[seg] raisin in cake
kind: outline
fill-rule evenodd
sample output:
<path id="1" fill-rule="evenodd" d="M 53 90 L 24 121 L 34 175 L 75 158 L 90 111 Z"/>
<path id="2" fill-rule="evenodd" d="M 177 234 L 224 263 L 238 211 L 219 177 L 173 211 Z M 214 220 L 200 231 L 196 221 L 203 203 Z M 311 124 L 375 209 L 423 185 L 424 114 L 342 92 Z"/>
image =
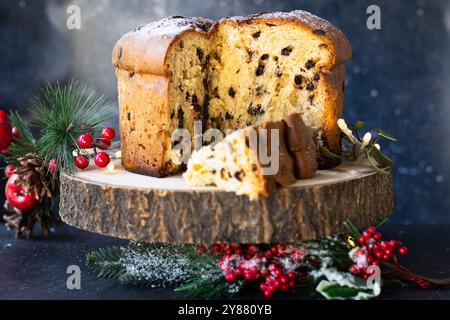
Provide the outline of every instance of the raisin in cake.
<path id="1" fill-rule="evenodd" d="M 304 123 L 299 113 L 294 113 L 279 121 L 268 121 L 259 126 L 252 126 L 237 131 L 225 137 L 225 139 L 213 145 L 206 146 L 194 153 L 188 163 L 187 171 L 183 176 L 190 185 L 197 186 L 217 186 L 227 191 L 232 191 L 239 195 L 247 195 L 252 200 L 256 200 L 261 196 L 267 196 L 276 186 L 287 187 L 300 179 L 313 178 L 317 169 L 316 154 L 316 147 L 311 130 Z M 271 173 L 262 171 L 271 165 L 265 160 L 261 162 L 260 155 L 273 155 L 272 145 L 276 146 L 280 154 L 277 159 L 272 158 L 277 164 L 278 169 Z M 252 133 L 256 143 L 249 143 Z M 260 129 L 265 129 L 264 134 L 259 136 Z M 261 154 L 261 146 L 265 150 Z M 275 128 L 277 135 L 273 134 Z"/>
<path id="2" fill-rule="evenodd" d="M 317 142 L 338 155 L 341 151 L 339 132 L 336 122 L 342 115 L 344 72 L 344 64 L 351 56 L 350 44 L 341 31 L 327 21 L 304 11 L 295 11 L 288 13 L 274 13 L 228 18 L 215 22 L 200 18 L 171 17 L 137 29 L 127 34 L 118 41 L 113 52 L 113 60 L 118 80 L 122 158 L 123 166 L 131 171 L 160 177 L 180 172 L 183 168 L 173 156 L 171 134 L 176 128 L 183 128 L 193 133 L 194 121 L 201 121 L 204 129 L 217 128 L 223 131 L 261 124 L 270 120 L 278 120 L 293 112 L 300 113 L 305 124 L 312 129 Z M 336 164 L 329 159 L 319 159 L 321 167 L 329 167 Z"/>

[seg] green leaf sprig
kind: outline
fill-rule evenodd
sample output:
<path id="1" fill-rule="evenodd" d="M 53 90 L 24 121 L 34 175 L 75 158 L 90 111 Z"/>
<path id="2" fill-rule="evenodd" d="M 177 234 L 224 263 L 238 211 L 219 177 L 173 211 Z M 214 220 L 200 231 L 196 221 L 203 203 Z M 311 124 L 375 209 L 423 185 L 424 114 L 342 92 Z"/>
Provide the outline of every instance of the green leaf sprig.
<path id="1" fill-rule="evenodd" d="M 339 119 L 337 123 L 343 134 L 343 141 L 351 146 L 351 154 L 344 154 L 345 158 L 355 161 L 359 161 L 366 158 L 373 168 L 378 172 L 385 175 L 389 174 L 390 170 L 393 165 L 393 161 L 381 151 L 381 147 L 379 142 L 383 139 L 393 142 L 397 142 L 397 139 L 391 135 L 380 129 L 377 129 L 367 132 L 361 137 L 358 131 L 359 130 L 365 127 L 366 123 L 363 121 L 358 121 L 349 127 L 344 119 Z M 338 159 L 342 159 L 342 156 L 333 153 L 325 147 L 321 146 L 320 149 L 321 154 L 329 158 Z"/>

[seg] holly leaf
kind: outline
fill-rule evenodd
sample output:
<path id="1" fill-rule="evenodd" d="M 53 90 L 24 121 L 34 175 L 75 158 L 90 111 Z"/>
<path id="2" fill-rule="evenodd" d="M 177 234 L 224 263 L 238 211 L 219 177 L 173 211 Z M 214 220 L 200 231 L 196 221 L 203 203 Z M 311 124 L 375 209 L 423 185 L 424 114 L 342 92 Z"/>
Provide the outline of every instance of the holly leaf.
<path id="1" fill-rule="evenodd" d="M 377 296 L 377 292 L 371 290 L 371 291 L 362 288 L 345 286 L 341 285 L 337 282 L 332 281 L 322 280 L 317 287 L 316 290 L 318 292 L 328 300 L 367 300 Z"/>
<path id="2" fill-rule="evenodd" d="M 326 147 L 320 146 L 319 149 L 320 153 L 324 156 L 328 158 L 335 159 L 341 159 L 341 156 L 337 155 L 336 154 L 332 152 L 328 149 Z"/>
<path id="3" fill-rule="evenodd" d="M 355 131 L 356 131 L 362 128 L 366 125 L 366 122 L 359 120 L 352 126 L 352 130 Z"/>
<path id="4" fill-rule="evenodd" d="M 376 133 L 377 132 L 379 136 L 383 137 L 391 141 L 396 142 L 399 140 L 397 139 L 390 134 L 387 133 L 380 129 L 376 129 Z"/>
<path id="5" fill-rule="evenodd" d="M 389 158 L 389 157 L 385 155 L 379 150 L 375 147 L 373 146 L 369 148 L 367 152 L 368 157 L 370 156 L 371 158 L 377 162 L 379 166 L 383 168 L 387 167 L 391 167 L 393 164 L 393 160 Z"/>
<path id="6" fill-rule="evenodd" d="M 373 168 L 379 173 L 384 175 L 388 175 L 389 173 L 390 172 L 386 170 L 379 167 L 377 162 L 368 154 L 368 159 Z"/>

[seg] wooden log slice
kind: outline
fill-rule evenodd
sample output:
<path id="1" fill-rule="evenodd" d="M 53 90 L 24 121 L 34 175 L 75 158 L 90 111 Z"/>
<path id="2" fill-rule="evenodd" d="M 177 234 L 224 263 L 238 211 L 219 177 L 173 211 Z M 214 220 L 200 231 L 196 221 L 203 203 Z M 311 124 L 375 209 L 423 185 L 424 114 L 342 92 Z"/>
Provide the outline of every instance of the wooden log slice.
<path id="1" fill-rule="evenodd" d="M 143 240 L 153 242 L 210 243 L 225 241 L 243 243 L 277 243 L 320 238 L 326 236 L 346 232 L 343 221 L 349 219 L 358 227 L 364 227 L 378 223 L 388 217 L 394 211 L 394 206 L 391 176 L 378 174 L 367 165 L 344 164 L 332 170 L 319 171 L 315 179 L 299 181 L 291 187 L 273 192 L 269 198 L 262 198 L 257 202 L 252 202 L 246 197 L 223 191 L 215 187 L 189 187 L 181 176 L 160 179 L 135 174 L 125 171 L 117 161 L 114 173 L 104 169 L 92 168 L 73 175 L 61 174 L 61 187 L 60 213 L 64 221 L 70 225 L 93 232 L 133 240 Z"/>

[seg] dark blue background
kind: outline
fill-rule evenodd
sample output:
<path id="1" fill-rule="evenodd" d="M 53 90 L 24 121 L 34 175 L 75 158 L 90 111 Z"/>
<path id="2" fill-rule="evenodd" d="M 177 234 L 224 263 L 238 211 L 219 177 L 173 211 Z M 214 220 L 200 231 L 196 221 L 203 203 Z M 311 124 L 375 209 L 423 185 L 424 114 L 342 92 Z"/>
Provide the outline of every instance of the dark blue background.
<path id="1" fill-rule="evenodd" d="M 217 18 L 224 16 L 241 15 L 262 11 L 304 9 L 329 20 L 342 29 L 352 44 L 355 56 L 348 64 L 345 103 L 345 118 L 350 121 L 366 120 L 370 127 L 381 127 L 399 138 L 399 143 L 382 146 L 395 162 L 394 174 L 397 209 L 393 217 L 393 221 L 409 224 L 441 224 L 450 222 L 450 200 L 447 195 L 450 188 L 449 153 L 450 141 L 450 1 L 438 0 L 421 1 L 417 0 L 356 1 L 320 0 L 301 1 L 261 0 L 248 1 L 176 0 L 118 0 L 114 1 L 0 0 L 0 107 L 5 108 L 15 107 L 21 109 L 26 117 L 27 101 L 47 82 L 62 81 L 72 78 L 84 81 L 108 95 L 116 103 L 115 80 L 110 62 L 110 52 L 116 40 L 124 33 L 138 25 L 170 15 L 193 15 Z M 65 26 L 66 6 L 73 3 L 78 4 L 82 11 L 82 30 L 68 30 Z M 366 9 L 372 3 L 381 7 L 381 30 L 368 30 L 366 26 Z"/>

